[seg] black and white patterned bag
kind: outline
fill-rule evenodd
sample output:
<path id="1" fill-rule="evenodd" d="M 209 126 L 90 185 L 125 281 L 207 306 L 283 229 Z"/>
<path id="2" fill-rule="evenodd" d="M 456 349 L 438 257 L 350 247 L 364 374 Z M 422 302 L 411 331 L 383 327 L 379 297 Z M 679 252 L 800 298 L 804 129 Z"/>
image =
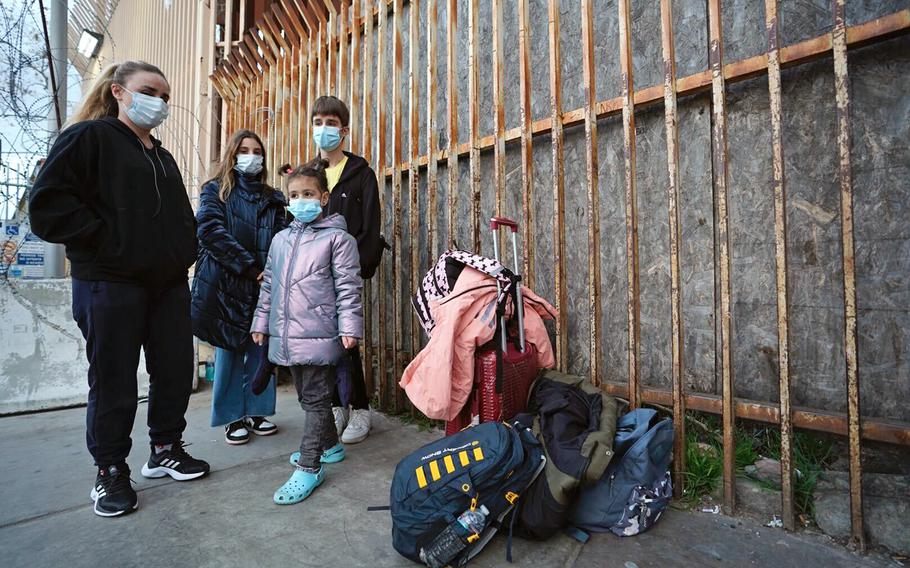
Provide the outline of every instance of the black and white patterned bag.
<path id="1" fill-rule="evenodd" d="M 510 291 L 512 287 L 519 279 L 513 272 L 496 260 L 462 250 L 449 250 L 441 255 L 432 269 L 426 273 L 419 288 L 412 297 L 412 304 L 426 333 L 430 336 L 436 324 L 430 309 L 430 303 L 449 297 L 464 267 L 468 266 L 490 276 L 494 279 L 484 286 L 496 287 L 497 280 L 500 285 L 500 291 L 498 302 L 502 301 Z"/>

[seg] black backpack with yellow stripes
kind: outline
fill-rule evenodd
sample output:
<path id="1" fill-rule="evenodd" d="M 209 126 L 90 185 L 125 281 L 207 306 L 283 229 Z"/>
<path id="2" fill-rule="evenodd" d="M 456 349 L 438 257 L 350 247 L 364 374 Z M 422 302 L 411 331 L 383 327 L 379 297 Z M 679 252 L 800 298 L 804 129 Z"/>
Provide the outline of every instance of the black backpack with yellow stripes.
<path id="1" fill-rule="evenodd" d="M 426 553 L 443 532 L 457 525 L 459 516 L 469 510 L 488 511 L 482 530 L 472 534 L 470 529 L 459 528 L 464 539 L 464 548 L 446 564 L 462 567 L 483 548 L 495 534 L 505 518 L 543 469 L 546 463 L 541 444 L 529 429 L 496 422 L 488 422 L 467 429 L 424 446 L 403 459 L 397 466 L 391 486 L 390 506 L 393 523 L 393 545 L 400 554 L 412 560 L 433 566 Z"/>

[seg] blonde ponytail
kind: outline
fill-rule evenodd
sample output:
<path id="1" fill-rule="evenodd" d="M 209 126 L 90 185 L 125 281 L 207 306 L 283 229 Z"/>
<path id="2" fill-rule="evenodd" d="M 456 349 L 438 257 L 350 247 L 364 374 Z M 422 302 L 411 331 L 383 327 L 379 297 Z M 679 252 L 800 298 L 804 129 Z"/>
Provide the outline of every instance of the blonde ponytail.
<path id="1" fill-rule="evenodd" d="M 156 66 L 140 61 L 126 61 L 119 64 L 112 64 L 106 67 L 96 79 L 77 110 L 68 120 L 66 126 L 85 121 L 98 119 L 108 116 L 116 117 L 119 113 L 118 104 L 113 95 L 111 88 L 113 84 L 123 85 L 131 75 L 141 71 L 155 73 L 166 79 L 162 71 Z"/>

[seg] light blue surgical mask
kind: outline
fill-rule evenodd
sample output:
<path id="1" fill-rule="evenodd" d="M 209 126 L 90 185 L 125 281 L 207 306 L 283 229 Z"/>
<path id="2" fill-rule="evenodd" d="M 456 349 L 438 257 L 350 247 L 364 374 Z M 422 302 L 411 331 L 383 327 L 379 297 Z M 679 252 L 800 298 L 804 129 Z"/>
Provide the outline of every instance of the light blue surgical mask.
<path id="1" fill-rule="evenodd" d="M 313 131 L 313 140 L 316 145 L 323 150 L 327 151 L 331 151 L 335 149 L 341 144 L 342 138 L 338 127 L 322 125 L 323 126 L 314 126 Z"/>
<path id="2" fill-rule="evenodd" d="M 309 223 L 316 219 L 322 212 L 322 205 L 319 199 L 306 199 L 301 198 L 297 199 L 291 199 L 289 203 L 288 210 L 296 219 L 304 223 Z"/>
<path id="3" fill-rule="evenodd" d="M 129 119 L 138 127 L 150 130 L 160 125 L 169 116 L 169 109 L 168 105 L 162 98 L 131 91 L 123 87 L 126 91 L 131 93 L 132 99 L 130 106 L 125 111 Z"/>
<path id="4" fill-rule="evenodd" d="M 234 169 L 242 174 L 253 175 L 259 174 L 263 168 L 263 158 L 261 155 L 251 154 L 237 154 Z"/>

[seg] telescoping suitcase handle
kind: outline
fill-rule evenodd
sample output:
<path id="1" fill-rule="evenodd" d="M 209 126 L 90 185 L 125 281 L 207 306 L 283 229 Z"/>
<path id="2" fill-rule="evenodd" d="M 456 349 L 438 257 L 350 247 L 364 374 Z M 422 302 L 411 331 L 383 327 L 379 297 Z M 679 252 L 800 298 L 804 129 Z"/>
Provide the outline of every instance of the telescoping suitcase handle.
<path id="1" fill-rule="evenodd" d="M 490 227 L 491 231 L 497 231 L 501 227 L 508 227 L 513 234 L 517 233 L 519 227 L 517 222 L 511 219 L 503 217 L 493 217 L 490 221 Z M 517 266 L 517 257 L 516 259 L 516 268 Z"/>
<path id="2" fill-rule="evenodd" d="M 520 263 L 518 254 L 517 235 L 519 228 L 517 221 L 504 217 L 493 217 L 490 221 L 490 228 L 493 236 L 494 256 L 497 261 L 501 262 L 499 246 L 499 229 L 505 227 L 510 229 L 512 241 L 513 257 L 515 265 L 514 273 L 519 274 Z M 524 324 L 524 306 L 520 280 L 513 284 L 517 287 L 516 294 L 517 305 L 515 309 L 518 317 L 520 351 L 524 353 L 526 346 Z M 500 335 L 502 352 L 507 353 L 507 345 L 505 316 L 502 316 L 500 323 L 501 331 Z M 502 289 L 497 279 L 498 293 Z"/>

